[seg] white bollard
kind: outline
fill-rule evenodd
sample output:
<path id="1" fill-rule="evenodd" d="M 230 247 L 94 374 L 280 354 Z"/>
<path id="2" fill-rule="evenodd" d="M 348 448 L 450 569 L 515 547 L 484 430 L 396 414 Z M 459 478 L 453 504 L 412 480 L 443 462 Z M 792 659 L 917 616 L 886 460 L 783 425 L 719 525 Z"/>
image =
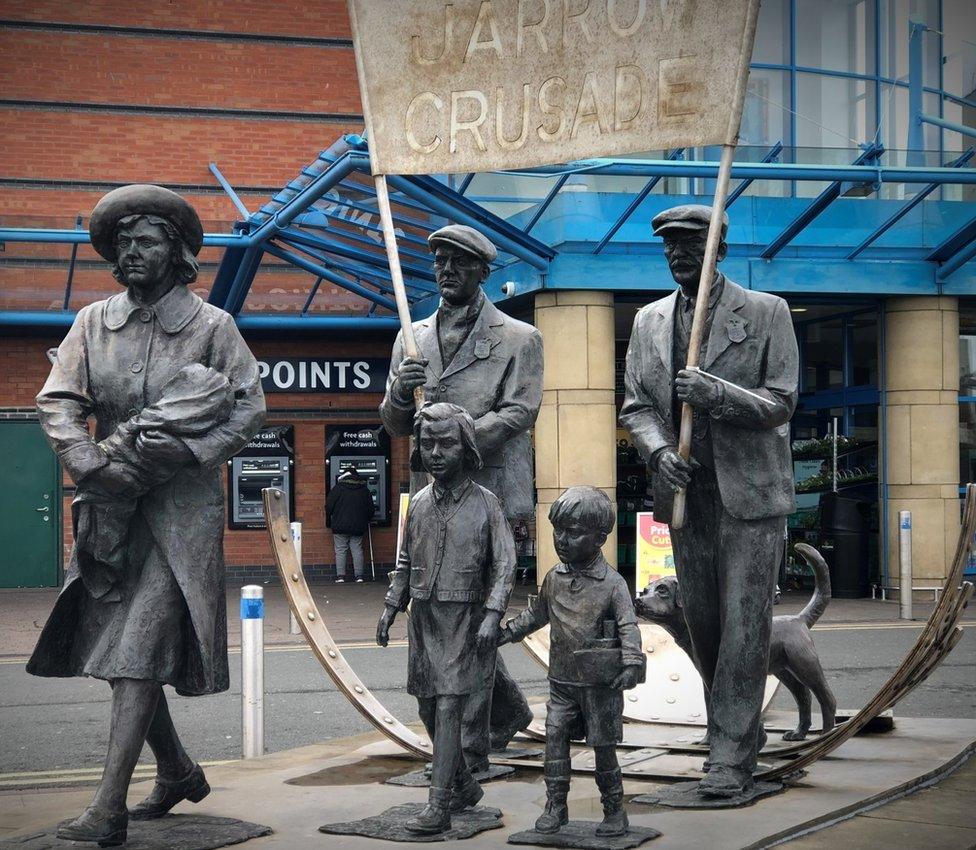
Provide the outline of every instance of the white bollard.
<path id="1" fill-rule="evenodd" d="M 899 520 L 900 602 L 900 619 L 912 620 L 912 517 L 910 511 L 899 511 Z"/>
<path id="2" fill-rule="evenodd" d="M 290 525 L 292 538 L 296 554 L 297 561 L 300 569 L 302 568 L 302 522 L 292 522 Z M 301 633 L 299 622 L 291 608 L 289 606 L 289 633 L 292 635 L 297 635 Z"/>
<path id="3" fill-rule="evenodd" d="M 248 585 L 241 588 L 241 648 L 242 670 L 241 690 L 242 698 L 242 758 L 254 758 L 264 754 L 264 674 L 263 641 L 264 609 L 263 587 L 255 585 Z"/>

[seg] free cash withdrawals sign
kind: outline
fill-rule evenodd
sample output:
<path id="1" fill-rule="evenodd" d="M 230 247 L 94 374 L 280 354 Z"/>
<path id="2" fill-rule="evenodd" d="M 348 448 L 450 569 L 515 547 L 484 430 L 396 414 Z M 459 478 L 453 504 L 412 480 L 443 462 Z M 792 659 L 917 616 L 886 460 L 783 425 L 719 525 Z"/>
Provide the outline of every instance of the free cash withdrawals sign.
<path id="1" fill-rule="evenodd" d="M 374 174 L 456 173 L 518 168 L 645 151 L 736 142 L 760 0 L 409 0 L 348 0 Z"/>

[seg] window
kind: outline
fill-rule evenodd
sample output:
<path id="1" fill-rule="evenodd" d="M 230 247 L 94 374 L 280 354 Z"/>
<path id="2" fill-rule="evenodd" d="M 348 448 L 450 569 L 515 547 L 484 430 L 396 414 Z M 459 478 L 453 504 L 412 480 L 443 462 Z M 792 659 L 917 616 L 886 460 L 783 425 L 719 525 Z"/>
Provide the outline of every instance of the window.
<path id="1" fill-rule="evenodd" d="M 841 389 L 844 385 L 844 347 L 843 324 L 841 317 L 820 322 L 812 322 L 805 327 L 805 335 L 803 385 L 803 392 L 814 392 L 835 389 Z"/>
<path id="2" fill-rule="evenodd" d="M 797 0 L 796 45 L 797 65 L 862 74 L 873 74 L 875 67 L 875 45 L 874 0 Z"/>

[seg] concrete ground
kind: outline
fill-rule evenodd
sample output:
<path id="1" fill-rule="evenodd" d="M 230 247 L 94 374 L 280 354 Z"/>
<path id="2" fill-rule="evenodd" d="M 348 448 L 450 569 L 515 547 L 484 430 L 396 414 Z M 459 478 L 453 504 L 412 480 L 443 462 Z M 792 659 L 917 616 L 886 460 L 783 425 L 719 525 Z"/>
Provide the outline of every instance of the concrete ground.
<path id="1" fill-rule="evenodd" d="M 0 811 L 0 837 L 24 831 L 34 815 L 82 806 L 97 778 L 106 740 L 109 692 L 102 682 L 82 679 L 50 680 L 27 676 L 22 666 L 54 601 L 56 591 L 0 591 Z M 276 584 L 266 586 L 268 751 L 276 754 L 249 763 L 236 762 L 240 749 L 239 656 L 231 649 L 232 691 L 210 697 L 172 700 L 174 718 L 192 754 L 206 764 L 215 782 L 242 776 L 262 765 L 297 765 L 313 754 L 318 757 L 346 755 L 366 738 L 350 738 L 369 727 L 330 683 L 300 636 L 288 635 L 288 610 Z M 841 708 L 857 708 L 872 694 L 913 643 L 922 624 L 897 621 L 897 603 L 866 600 L 833 600 L 814 637 Z M 960 797 L 976 790 L 972 764 L 935 787 L 790 843 L 797 847 L 976 847 L 976 826 L 969 818 L 976 807 L 961 804 Z M 377 612 L 382 608 L 383 585 L 325 584 L 312 587 L 319 607 L 355 669 L 390 710 L 407 723 L 416 720 L 416 704 L 404 691 L 406 660 L 404 621 L 395 624 L 392 647 L 382 651 L 372 644 Z M 896 708 L 899 730 L 906 729 L 907 716 L 976 718 L 976 629 L 968 627 L 962 643 L 933 677 Z M 314 823 L 343 818 L 325 817 L 319 784 L 351 786 L 363 775 L 375 778 L 410 768 L 389 754 L 349 770 L 354 762 L 336 763 L 301 775 L 323 774 L 328 781 L 301 780 L 302 795 L 311 795 L 303 817 Z M 518 646 L 503 649 L 511 671 L 532 701 L 542 699 L 548 689 L 543 673 Z M 239 645 L 238 588 L 227 591 L 231 647 Z M 137 771 L 133 795 L 144 794 L 153 771 L 147 752 Z M 574 816 L 591 817 L 597 813 L 593 793 L 578 799 Z M 775 613 L 795 613 L 806 601 L 806 594 L 788 595 Z M 535 777 L 521 795 L 537 805 L 543 792 Z M 674 844 L 660 840 L 649 846 L 736 847 L 738 843 Z M 312 830 L 313 839 L 289 845 L 272 838 L 267 846 L 310 846 L 320 837 Z M 925 618 L 932 604 L 916 600 L 916 617 Z M 790 698 L 780 694 L 773 706 L 792 711 Z M 512 608 L 522 607 L 528 588 L 518 588 Z M 916 839 L 920 831 L 934 838 L 920 845 Z M 966 624 L 974 623 L 974 611 L 966 613 Z M 527 809 L 525 825 L 535 816 Z M 329 843 L 322 847 L 360 845 Z M 660 829 L 657 820 L 643 820 Z"/>
<path id="2" fill-rule="evenodd" d="M 660 830 L 663 835 L 648 846 L 656 850 L 728 850 L 774 846 L 801 833 L 810 833 L 785 845 L 802 848 L 926 848 L 930 850 L 962 850 L 976 843 L 976 811 L 969 801 L 976 784 L 972 762 L 931 790 L 923 790 L 878 809 L 877 804 L 938 778 L 967 759 L 976 744 L 976 720 L 902 720 L 892 733 L 858 736 L 815 765 L 797 786 L 745 809 L 689 812 L 629 802 L 631 796 L 652 791 L 658 784 L 650 781 L 626 781 L 630 822 Z M 248 848 L 377 848 L 394 845 L 364 838 L 325 836 L 316 831 L 322 823 L 354 820 L 404 802 L 423 802 L 426 791 L 383 784 L 385 779 L 405 772 L 420 763 L 402 756 L 392 744 L 376 733 L 208 768 L 213 794 L 198 805 L 181 804 L 176 812 L 234 817 L 267 824 L 275 833 L 248 843 Z M 52 789 L 0 793 L 0 844 L 49 827 L 86 805 L 91 789 Z M 521 769 L 508 779 L 487 784 L 484 803 L 504 811 L 504 826 L 462 844 L 472 848 L 503 847 L 509 833 L 530 828 L 545 799 L 540 771 Z M 570 791 L 570 818 L 592 820 L 601 816 L 597 790 L 590 775 L 576 775 Z M 129 802 L 139 800 L 150 788 L 149 780 L 133 783 Z M 849 818 L 825 831 L 809 832 L 840 818 Z"/>
<path id="3" fill-rule="evenodd" d="M 351 583 L 338 584 L 330 583 L 311 585 L 318 606 L 328 621 L 333 636 L 340 643 L 372 642 L 377 618 L 382 611 L 386 582 L 358 584 Z M 31 651 L 57 596 L 58 589 L 0 589 L 0 659 L 27 657 Z M 832 599 L 819 627 L 847 624 L 911 625 L 899 619 L 898 601 Z M 276 645 L 304 645 L 304 637 L 288 634 L 288 606 L 278 582 L 270 582 L 265 585 L 265 643 Z M 227 593 L 227 604 L 230 647 L 237 647 L 240 641 L 239 587 L 229 587 Z M 788 593 L 774 609 L 774 615 L 797 613 L 809 599 L 808 593 Z M 917 593 L 913 608 L 914 619 L 922 623 L 932 609 L 931 594 Z M 535 590 L 533 586 L 518 585 L 513 593 L 511 608 L 519 611 L 524 606 L 527 595 Z M 401 620 L 394 628 L 390 639 L 405 638 L 405 628 Z M 976 622 L 976 605 L 964 614 L 965 621 Z"/>

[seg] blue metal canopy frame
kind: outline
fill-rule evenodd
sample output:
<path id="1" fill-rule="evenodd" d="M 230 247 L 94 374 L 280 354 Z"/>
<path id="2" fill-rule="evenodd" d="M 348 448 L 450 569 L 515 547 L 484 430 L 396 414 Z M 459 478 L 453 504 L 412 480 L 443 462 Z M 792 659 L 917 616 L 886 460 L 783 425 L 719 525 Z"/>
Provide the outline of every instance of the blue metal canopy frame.
<path id="1" fill-rule="evenodd" d="M 716 162 L 682 159 L 676 150 L 666 159 L 597 159 L 509 173 L 503 177 L 546 177 L 552 184 L 533 206 L 523 198 L 466 197 L 470 175 L 455 190 L 439 178 L 414 176 L 388 176 L 406 286 L 416 315 L 435 309 L 437 296 L 426 237 L 449 220 L 482 229 L 500 250 L 489 280 L 489 294 L 498 294 L 500 280 L 516 281 L 520 294 L 547 288 L 600 287 L 628 291 L 647 287 L 644 257 L 661 253 L 646 233 L 635 243 L 632 217 L 663 178 L 715 179 Z M 384 247 L 381 240 L 365 142 L 358 136 L 342 137 L 229 234 L 205 234 L 204 245 L 225 248 L 209 296 L 210 302 L 234 314 L 241 328 L 270 331 L 347 329 L 393 331 L 397 326 Z M 915 246 L 877 249 L 864 260 L 864 251 L 936 189 L 950 184 L 976 186 L 972 149 L 943 167 L 888 166 L 881 146 L 869 143 L 852 165 L 807 165 L 778 161 L 784 148 L 777 143 L 757 162 L 733 163 L 732 178 L 742 181 L 729 201 L 736 201 L 753 181 L 826 182 L 827 188 L 798 211 L 796 198 L 746 198 L 754 204 L 780 201 L 793 204 L 792 218 L 769 243 L 730 245 L 728 269 L 756 288 L 783 288 L 780 282 L 816 265 L 825 274 L 842 276 L 851 292 L 902 293 L 918 291 L 976 292 L 972 274 L 962 286 L 947 279 L 976 254 L 976 219 L 972 217 L 933 247 Z M 922 187 L 871 230 L 855 249 L 826 251 L 815 245 L 790 246 L 789 257 L 776 256 L 850 187 L 866 187 L 871 194 L 886 184 Z M 646 181 L 623 203 L 608 230 L 605 219 L 570 245 L 553 238 L 548 215 L 564 201 L 582 198 L 568 182 L 573 175 L 639 177 Z M 307 272 L 312 277 L 301 310 L 289 315 L 250 314 L 245 305 L 256 275 L 267 260 Z M 70 262 L 62 311 L 0 311 L 0 326 L 67 327 L 75 316 L 68 308 L 74 264 Z M 365 300 L 362 316 L 326 315 L 311 312 L 324 280 Z M 76 246 L 89 242 L 87 231 L 0 228 L 1 242 L 58 243 Z M 509 221 L 485 208 L 495 202 L 517 201 L 520 211 Z M 249 212 L 215 165 L 211 169 L 240 212 Z M 811 291 L 803 281 L 782 291 Z M 973 214 L 971 203 L 949 205 Z M 529 230 L 550 231 L 546 237 L 530 235 Z"/>

